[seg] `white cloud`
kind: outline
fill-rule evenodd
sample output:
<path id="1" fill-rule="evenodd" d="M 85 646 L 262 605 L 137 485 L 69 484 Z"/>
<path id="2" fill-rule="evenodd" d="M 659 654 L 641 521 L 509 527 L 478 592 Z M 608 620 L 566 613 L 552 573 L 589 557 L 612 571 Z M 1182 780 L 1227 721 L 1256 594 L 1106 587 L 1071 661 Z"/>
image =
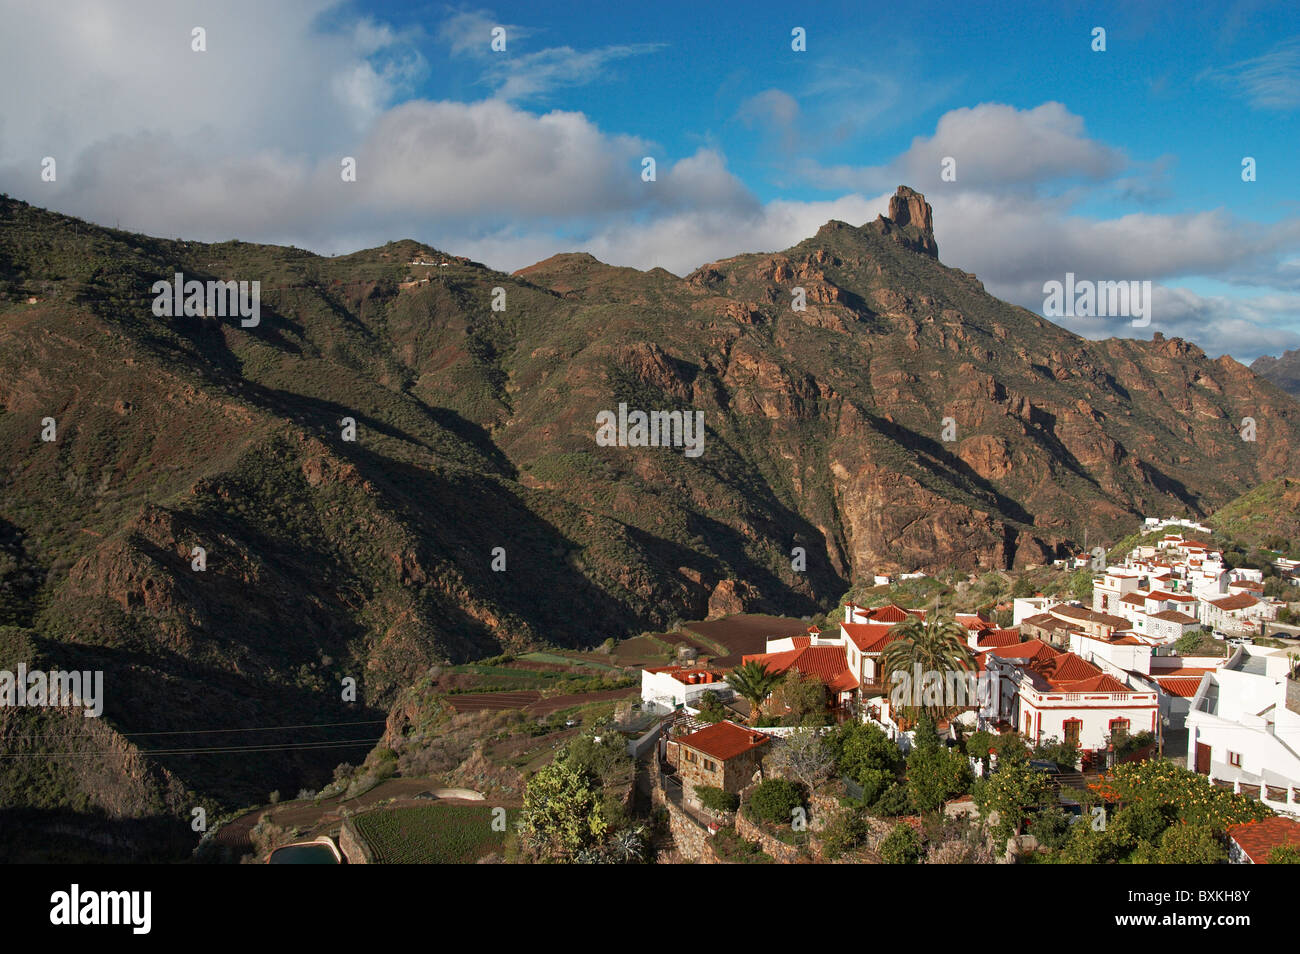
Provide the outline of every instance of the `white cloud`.
<path id="1" fill-rule="evenodd" d="M 1083 119 L 1067 110 L 1061 103 L 1048 102 L 1027 111 L 995 102 L 948 111 L 938 121 L 934 135 L 914 138 L 910 148 L 887 165 L 872 167 L 837 166 L 824 167 L 810 159 L 801 164 L 801 172 L 810 181 L 823 187 L 874 190 L 905 182 L 925 191 L 944 187 L 940 174 L 942 160 L 950 157 L 956 161 L 956 182 L 965 188 L 1027 191 L 1039 185 L 1074 178 L 1097 181 L 1114 175 L 1127 165 L 1121 152 L 1086 137 Z"/>
<path id="2" fill-rule="evenodd" d="M 1233 89 L 1245 97 L 1254 108 L 1287 111 L 1300 107 L 1300 37 L 1292 37 L 1276 45 L 1266 54 L 1240 62 L 1221 70 L 1210 70 L 1202 75 Z"/>

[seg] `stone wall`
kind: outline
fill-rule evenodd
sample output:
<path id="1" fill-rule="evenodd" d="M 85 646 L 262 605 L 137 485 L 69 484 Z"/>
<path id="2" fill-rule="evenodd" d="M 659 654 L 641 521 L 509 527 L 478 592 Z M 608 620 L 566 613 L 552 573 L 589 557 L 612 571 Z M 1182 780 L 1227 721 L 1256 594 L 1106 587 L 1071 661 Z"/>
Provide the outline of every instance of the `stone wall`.
<path id="1" fill-rule="evenodd" d="M 737 834 L 747 840 L 757 842 L 764 852 L 780 863 L 796 863 L 806 858 L 798 847 L 784 843 L 744 817 L 744 812 L 737 812 L 735 820 L 735 829 Z"/>
<path id="2" fill-rule="evenodd" d="M 367 864 L 374 863 L 369 851 L 365 846 L 363 841 L 356 832 L 351 819 L 347 818 L 343 822 L 338 839 L 338 846 L 349 864 Z"/>
<path id="3" fill-rule="evenodd" d="M 657 808 L 663 807 L 667 812 L 669 829 L 678 852 L 686 860 L 698 863 L 716 864 L 720 862 L 713 849 L 711 841 L 712 837 L 708 830 L 686 811 L 665 795 L 658 760 L 654 759 L 651 764 L 650 775 L 650 793 L 652 805 Z"/>

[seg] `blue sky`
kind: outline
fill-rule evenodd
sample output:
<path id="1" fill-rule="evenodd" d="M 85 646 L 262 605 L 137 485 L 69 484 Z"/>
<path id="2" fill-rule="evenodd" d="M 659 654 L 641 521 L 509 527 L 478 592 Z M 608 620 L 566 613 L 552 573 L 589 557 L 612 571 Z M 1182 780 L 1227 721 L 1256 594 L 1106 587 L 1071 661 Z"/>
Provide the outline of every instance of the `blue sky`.
<path id="1" fill-rule="evenodd" d="M 15 0 L 0 0 L 8 31 L 0 40 L 0 189 L 35 203 L 156 234 L 287 242 L 332 254 L 407 236 L 510 270 L 562 250 L 584 249 L 611 263 L 685 271 L 728 254 L 786 248 L 832 217 L 859 224 L 884 211 L 895 186 L 905 182 L 928 195 L 943 261 L 976 272 L 998 296 L 1041 311 L 1044 283 L 1072 271 L 1082 278 L 1148 280 L 1156 287 L 1151 328 L 1135 329 L 1118 319 L 1060 320 L 1089 338 L 1162 331 L 1243 360 L 1300 346 L 1300 15 L 1294 3 L 1082 3 L 746 4 L 743 14 L 701 4 L 448 5 L 318 0 L 100 3 L 70 0 L 55 12 Z M 358 158 L 357 182 L 339 181 L 341 156 Z M 43 156 L 59 158 L 57 182 L 38 177 Z M 641 182 L 640 158 L 656 158 L 657 182 Z M 506 28 L 506 52 L 489 49 L 494 26 Z M 956 182 L 940 179 L 939 160 L 956 159 Z M 1257 161 L 1257 181 L 1241 181 L 1244 156 Z M 793 27 L 806 29 L 807 51 L 791 50 Z M 191 29 L 206 29 L 206 50 L 192 50 Z M 1106 30 L 1106 51 L 1092 50 L 1094 26 Z"/>

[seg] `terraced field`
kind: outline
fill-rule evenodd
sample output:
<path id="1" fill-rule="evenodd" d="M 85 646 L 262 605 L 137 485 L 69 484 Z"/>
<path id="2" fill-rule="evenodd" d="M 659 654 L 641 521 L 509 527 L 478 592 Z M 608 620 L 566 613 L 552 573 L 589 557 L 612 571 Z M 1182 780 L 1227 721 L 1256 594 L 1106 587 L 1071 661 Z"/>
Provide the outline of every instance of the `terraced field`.
<path id="1" fill-rule="evenodd" d="M 371 812 L 353 817 L 352 822 L 359 836 L 370 850 L 378 864 L 470 864 L 489 854 L 502 852 L 518 814 L 518 809 L 505 809 L 504 826 L 500 821 L 499 811 L 489 804 L 462 804 L 434 803 Z"/>

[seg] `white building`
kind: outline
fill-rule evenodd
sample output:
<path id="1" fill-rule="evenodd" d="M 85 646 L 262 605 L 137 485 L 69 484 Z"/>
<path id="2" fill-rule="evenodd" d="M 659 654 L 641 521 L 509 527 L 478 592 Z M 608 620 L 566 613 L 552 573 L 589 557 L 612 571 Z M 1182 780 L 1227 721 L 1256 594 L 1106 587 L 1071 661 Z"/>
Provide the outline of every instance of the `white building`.
<path id="1" fill-rule="evenodd" d="M 1106 748 L 1107 738 L 1117 732 L 1135 733 L 1157 729 L 1158 693 L 1132 685 L 1073 652 L 1062 652 L 1037 639 L 1017 645 L 991 648 L 982 657 L 987 671 L 997 679 L 996 712 L 981 719 L 982 724 L 1000 725 L 1020 732 L 1033 744 L 1052 738 L 1075 744 L 1083 752 L 1095 752 Z"/>
<path id="2" fill-rule="evenodd" d="M 668 710 L 687 705 L 694 705 L 706 691 L 713 691 L 723 700 L 731 698 L 734 693 L 721 672 L 705 667 L 687 667 L 676 664 L 642 670 L 641 697 L 643 702 Z"/>
<path id="3" fill-rule="evenodd" d="M 1185 717 L 1189 734 L 1187 767 L 1214 780 L 1230 781 L 1238 791 L 1244 786 L 1257 790 L 1263 801 L 1275 810 L 1296 814 L 1300 809 L 1300 704 L 1300 683 L 1287 678 L 1290 663 L 1284 651 L 1242 646 L 1223 667 L 1204 676 Z"/>

